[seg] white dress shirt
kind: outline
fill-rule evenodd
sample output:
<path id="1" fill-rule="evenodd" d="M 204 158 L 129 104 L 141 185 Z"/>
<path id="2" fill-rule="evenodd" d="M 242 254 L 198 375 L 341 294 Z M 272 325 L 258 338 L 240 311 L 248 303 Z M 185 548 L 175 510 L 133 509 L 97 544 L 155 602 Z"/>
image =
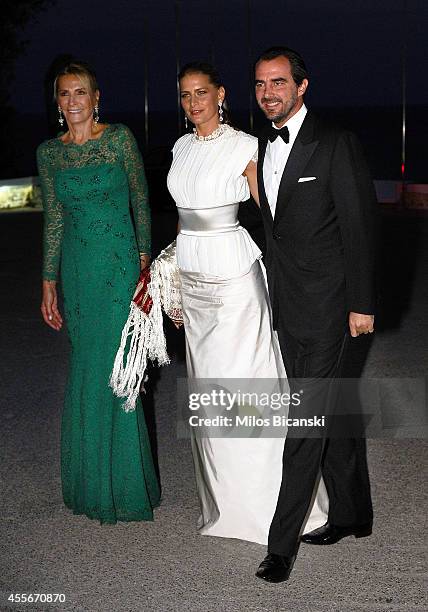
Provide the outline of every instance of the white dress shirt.
<path id="1" fill-rule="evenodd" d="M 289 143 L 285 143 L 283 139 L 279 137 L 273 142 L 268 141 L 263 166 L 263 175 L 265 190 L 273 218 L 275 213 L 279 188 L 281 180 L 289 155 L 307 112 L 307 107 L 303 104 L 299 111 L 285 123 L 289 130 Z M 273 122 L 272 124 L 275 129 L 280 129 Z"/>

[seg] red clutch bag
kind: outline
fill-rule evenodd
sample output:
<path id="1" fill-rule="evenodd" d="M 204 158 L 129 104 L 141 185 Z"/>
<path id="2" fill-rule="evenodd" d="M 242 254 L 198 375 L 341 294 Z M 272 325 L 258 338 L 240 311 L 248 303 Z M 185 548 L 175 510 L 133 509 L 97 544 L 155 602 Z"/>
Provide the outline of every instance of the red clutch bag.
<path id="1" fill-rule="evenodd" d="M 132 300 L 140 310 L 141 310 L 147 315 L 149 314 L 153 305 L 153 301 L 150 295 L 148 290 L 151 278 L 150 272 L 150 268 L 146 266 L 140 273 L 135 293 Z"/>

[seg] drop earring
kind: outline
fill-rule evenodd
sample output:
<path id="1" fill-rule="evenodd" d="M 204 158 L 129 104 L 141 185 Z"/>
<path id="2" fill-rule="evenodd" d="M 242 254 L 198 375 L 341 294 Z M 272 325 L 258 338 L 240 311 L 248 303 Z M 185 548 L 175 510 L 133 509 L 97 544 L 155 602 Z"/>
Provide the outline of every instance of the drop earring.
<path id="1" fill-rule="evenodd" d="M 185 129 L 188 130 L 188 122 L 187 115 L 185 115 L 184 119 Z"/>
<path id="2" fill-rule="evenodd" d="M 58 112 L 59 114 L 58 121 L 61 127 L 63 127 L 64 123 L 64 119 L 61 108 L 59 106 L 58 108 Z"/>
<path id="3" fill-rule="evenodd" d="M 218 103 L 219 111 L 219 122 L 222 123 L 223 123 L 224 119 L 223 114 L 222 102 L 220 99 Z"/>
<path id="4" fill-rule="evenodd" d="M 99 110 L 98 103 L 94 108 L 94 122 L 96 125 L 99 121 Z"/>

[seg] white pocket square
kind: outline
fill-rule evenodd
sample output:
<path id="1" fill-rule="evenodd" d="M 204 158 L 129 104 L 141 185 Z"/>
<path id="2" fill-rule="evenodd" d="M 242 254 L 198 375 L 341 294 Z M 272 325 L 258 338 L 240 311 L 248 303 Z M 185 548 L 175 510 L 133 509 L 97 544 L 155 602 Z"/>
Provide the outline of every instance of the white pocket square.
<path id="1" fill-rule="evenodd" d="M 306 182 L 316 180 L 317 177 L 302 177 L 298 179 L 298 182 Z"/>

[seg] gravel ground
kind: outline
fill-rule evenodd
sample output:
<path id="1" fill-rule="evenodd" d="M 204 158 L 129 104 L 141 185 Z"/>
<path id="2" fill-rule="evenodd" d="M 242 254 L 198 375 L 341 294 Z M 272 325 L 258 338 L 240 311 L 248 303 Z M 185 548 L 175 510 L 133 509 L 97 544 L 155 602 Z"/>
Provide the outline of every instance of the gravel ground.
<path id="1" fill-rule="evenodd" d="M 172 364 L 154 376 L 153 395 L 145 404 L 157 454 L 163 490 L 163 503 L 156 511 L 154 522 L 102 526 L 84 517 L 73 516 L 62 504 L 59 471 L 59 423 L 67 366 L 67 337 L 45 328 L 39 316 L 41 215 L 37 213 L 0 215 L 0 249 L 2 298 L 0 303 L 1 373 L 1 533 L 0 610 L 76 610 L 80 611 L 241 612 L 283 611 L 288 612 L 383 612 L 426 611 L 426 539 L 425 535 L 427 444 L 422 430 L 414 437 L 392 437 L 367 441 L 376 521 L 372 537 L 363 539 L 347 538 L 329 548 L 302 546 L 290 581 L 279 585 L 265 584 L 254 577 L 254 572 L 265 553 L 264 547 L 242 541 L 198 536 L 194 529 L 198 511 L 189 443 L 176 437 L 174 396 L 177 377 L 184 375 L 183 335 L 169 330 Z M 360 344 L 349 367 L 359 368 L 368 351 L 363 375 L 370 377 L 421 378 L 428 372 L 428 282 L 428 218 L 383 217 L 381 292 L 383 308 L 371 346 Z M 158 249 L 167 244 L 174 233 L 174 215 L 165 211 L 154 218 L 155 243 Z M 64 593 L 66 602 L 17 604 L 6 601 L 10 593 Z M 395 397 L 391 401 L 406 409 L 405 398 Z"/>

